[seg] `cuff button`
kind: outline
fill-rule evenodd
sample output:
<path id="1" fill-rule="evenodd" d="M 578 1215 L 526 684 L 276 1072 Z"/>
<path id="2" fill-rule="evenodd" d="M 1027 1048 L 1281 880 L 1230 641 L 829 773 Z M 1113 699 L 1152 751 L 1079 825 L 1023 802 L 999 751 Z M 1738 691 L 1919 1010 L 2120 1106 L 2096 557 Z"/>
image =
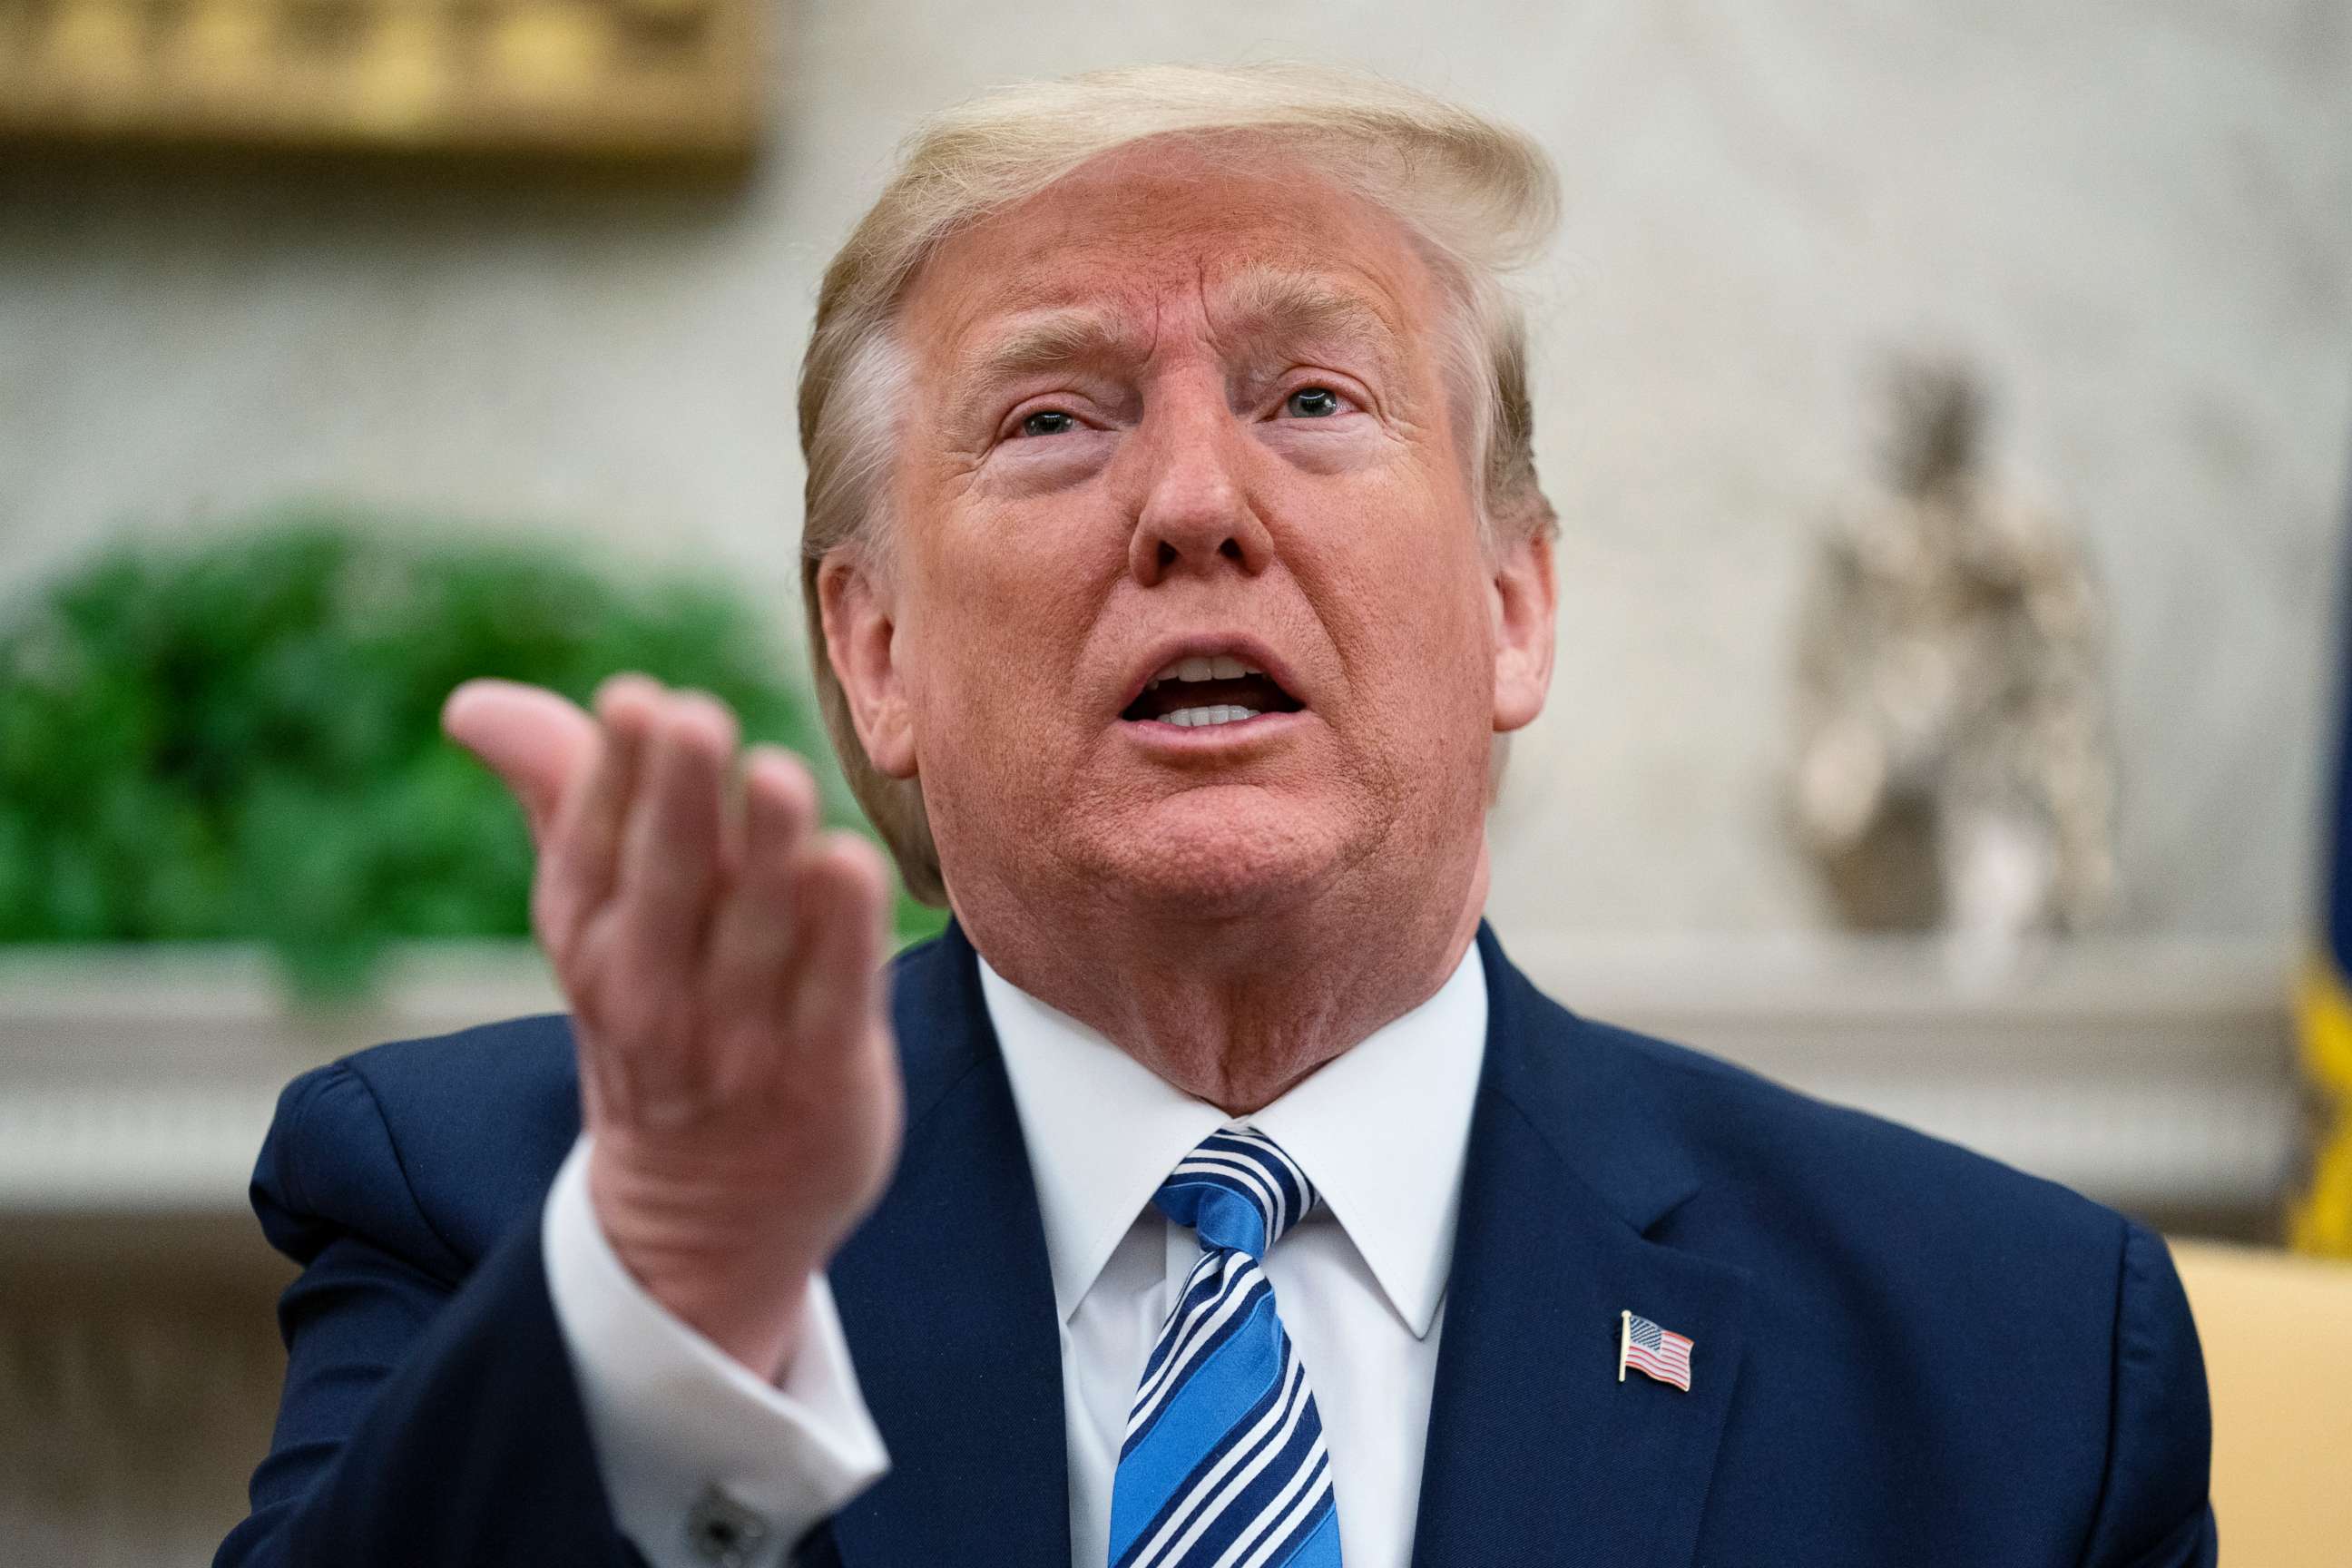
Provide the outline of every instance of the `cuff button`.
<path id="1" fill-rule="evenodd" d="M 708 1488 L 688 1511 L 686 1525 L 687 1542 L 698 1558 L 719 1568 L 749 1568 L 771 1534 L 770 1522 L 715 1485 Z"/>

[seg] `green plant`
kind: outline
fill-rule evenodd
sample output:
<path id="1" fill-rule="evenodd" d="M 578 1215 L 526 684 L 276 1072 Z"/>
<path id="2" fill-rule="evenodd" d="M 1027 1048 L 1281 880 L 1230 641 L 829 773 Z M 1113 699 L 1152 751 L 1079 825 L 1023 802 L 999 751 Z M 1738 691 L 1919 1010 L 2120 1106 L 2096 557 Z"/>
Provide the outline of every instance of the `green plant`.
<path id="1" fill-rule="evenodd" d="M 736 708 L 748 739 L 778 742 L 816 760 L 826 754 L 806 696 L 788 682 L 772 628 L 731 592 L 688 579 L 621 580 L 565 560 L 550 542 L 404 531 L 392 521 L 310 509 L 189 546 L 121 546 L 22 605 L 0 637 L 0 942 L 259 939 L 278 952 L 298 992 L 315 1000 L 362 991 L 383 946 L 395 939 L 525 935 L 531 852 L 519 810 L 488 772 L 438 734 L 439 703 L 465 678 L 495 675 L 546 685 L 583 700 L 604 675 L 629 668 L 713 691 Z M 901 897 L 901 933 L 936 930 L 937 915 Z M 835 820 L 855 820 L 838 787 L 828 788 Z"/>

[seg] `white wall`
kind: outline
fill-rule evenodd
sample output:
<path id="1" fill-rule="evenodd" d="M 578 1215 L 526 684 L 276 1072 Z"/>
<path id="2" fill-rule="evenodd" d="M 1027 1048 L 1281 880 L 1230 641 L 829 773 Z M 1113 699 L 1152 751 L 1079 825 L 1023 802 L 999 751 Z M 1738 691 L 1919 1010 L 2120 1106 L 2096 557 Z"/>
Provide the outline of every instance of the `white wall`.
<path id="1" fill-rule="evenodd" d="M 917 116 L 992 81 L 1135 59 L 1319 58 L 1363 64 L 1461 97 L 1532 128 L 1560 161 L 1570 219 L 1536 288 L 1541 464 L 1565 520 L 1561 675 L 1549 714 L 1522 746 L 1499 820 L 1496 912 L 1507 925 L 1759 930 L 1820 920 L 1810 879 L 1780 839 L 1774 794 L 1785 737 L 1785 647 L 1810 525 L 1865 458 L 1864 395 L 1880 350 L 1923 338 L 1976 352 L 1997 375 L 2014 466 L 2082 521 L 2116 599 L 2126 772 L 2124 925 L 2150 931 L 2288 935 L 2305 908 L 2352 413 L 2352 4 L 2345 0 L 1985 0 L 1972 5 L 1866 0 L 1461 0 L 1443 6 L 1224 0 L 1124 7 L 916 0 L 809 0 L 783 14 L 774 150 L 738 196 L 532 192 L 357 173 L 154 175 L 0 163 L 0 582 L 50 568 L 117 527 L 200 528 L 254 504 L 311 493 L 565 526 L 646 552 L 713 552 L 789 612 L 799 478 L 791 393 L 817 272 Z"/>

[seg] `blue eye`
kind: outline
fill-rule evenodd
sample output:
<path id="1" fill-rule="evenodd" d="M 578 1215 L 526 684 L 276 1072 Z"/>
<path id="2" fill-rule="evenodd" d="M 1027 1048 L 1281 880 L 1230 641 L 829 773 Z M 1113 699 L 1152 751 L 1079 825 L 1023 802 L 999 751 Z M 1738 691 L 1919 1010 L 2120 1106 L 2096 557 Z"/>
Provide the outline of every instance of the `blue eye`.
<path id="1" fill-rule="evenodd" d="M 1290 416 L 1305 418 L 1328 417 L 1340 411 L 1340 397 L 1329 388 L 1319 386 L 1306 386 L 1292 392 L 1286 400 L 1285 409 Z"/>
<path id="2" fill-rule="evenodd" d="M 1060 410 L 1042 410 L 1026 416 L 1020 426 L 1022 436 L 1028 437 L 1042 437 L 1065 433 L 1076 427 L 1075 417 Z"/>

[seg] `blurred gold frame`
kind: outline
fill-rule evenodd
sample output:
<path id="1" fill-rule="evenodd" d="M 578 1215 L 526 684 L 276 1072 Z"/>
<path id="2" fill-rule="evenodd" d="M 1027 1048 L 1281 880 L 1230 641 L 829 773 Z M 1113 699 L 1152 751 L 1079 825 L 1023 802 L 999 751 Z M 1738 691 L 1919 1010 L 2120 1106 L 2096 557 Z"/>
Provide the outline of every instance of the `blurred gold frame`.
<path id="1" fill-rule="evenodd" d="M 203 146 L 740 161 L 756 142 L 764 79 L 764 8 L 759 0 L 0 0 L 0 140 L 107 146 Z"/>

